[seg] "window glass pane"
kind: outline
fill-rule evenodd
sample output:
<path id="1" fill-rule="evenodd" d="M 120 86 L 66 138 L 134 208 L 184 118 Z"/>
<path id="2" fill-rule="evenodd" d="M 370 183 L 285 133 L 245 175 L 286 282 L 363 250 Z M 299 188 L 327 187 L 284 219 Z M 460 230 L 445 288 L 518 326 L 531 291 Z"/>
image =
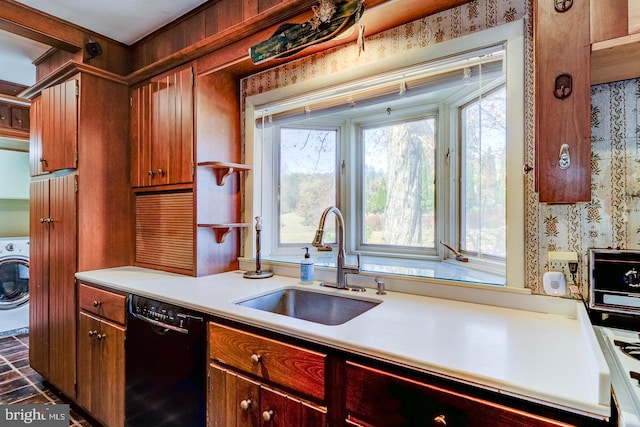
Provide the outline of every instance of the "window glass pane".
<path id="1" fill-rule="evenodd" d="M 284 244 L 299 244 L 308 245 L 313 240 L 321 214 L 325 208 L 336 204 L 336 190 L 337 186 L 336 169 L 338 129 L 299 128 L 283 127 L 280 130 L 279 156 L 280 160 L 279 175 L 279 243 Z M 324 242 L 329 243 L 335 242 L 335 224 L 328 222 L 325 229 Z"/>
<path id="2" fill-rule="evenodd" d="M 506 101 L 506 89 L 502 88 L 475 101 L 462 108 L 461 114 L 462 142 L 462 166 L 463 174 L 461 186 L 461 250 L 492 256 L 505 257 L 506 249 Z"/>
<path id="3" fill-rule="evenodd" d="M 412 247 L 435 247 L 435 117 L 429 117 L 416 120 L 365 128 L 361 129 L 364 153 L 363 176 L 363 229 L 362 243 L 367 244 Z"/>

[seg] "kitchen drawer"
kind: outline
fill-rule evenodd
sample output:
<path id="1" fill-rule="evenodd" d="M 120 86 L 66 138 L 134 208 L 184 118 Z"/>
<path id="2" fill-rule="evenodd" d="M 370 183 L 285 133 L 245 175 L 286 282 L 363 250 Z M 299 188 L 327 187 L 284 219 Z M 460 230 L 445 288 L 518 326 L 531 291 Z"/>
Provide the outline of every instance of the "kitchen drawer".
<path id="1" fill-rule="evenodd" d="M 97 315 L 104 318 L 120 324 L 125 324 L 126 308 L 126 296 L 117 294 L 80 283 L 78 292 L 80 309 Z"/>
<path id="2" fill-rule="evenodd" d="M 11 127 L 11 120 L 10 107 L 8 104 L 0 103 L 0 127 L 4 127 L 7 128 Z"/>
<path id="3" fill-rule="evenodd" d="M 523 427 L 570 426 L 568 424 L 456 392 L 353 363 L 347 361 L 346 372 L 346 405 L 348 425 L 393 427 L 394 426 L 442 425 L 459 426 Z"/>
<path id="4" fill-rule="evenodd" d="M 325 368 L 326 354 L 319 353 L 238 330 L 216 324 L 209 323 L 209 352 L 210 358 L 218 362 L 267 381 L 317 399 L 324 400 Z"/>

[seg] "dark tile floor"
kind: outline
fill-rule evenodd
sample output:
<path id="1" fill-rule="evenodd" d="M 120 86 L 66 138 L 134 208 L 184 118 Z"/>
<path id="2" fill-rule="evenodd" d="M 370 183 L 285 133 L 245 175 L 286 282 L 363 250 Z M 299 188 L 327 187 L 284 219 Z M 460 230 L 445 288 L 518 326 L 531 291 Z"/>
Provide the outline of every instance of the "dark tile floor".
<path id="1" fill-rule="evenodd" d="M 43 382 L 43 378 L 29 366 L 28 354 L 29 336 L 25 333 L 15 335 L 11 335 L 0 338 L 0 405 L 23 404 L 60 404 L 65 403 L 56 391 Z M 71 406 L 70 421 L 70 426 L 93 426 Z"/>

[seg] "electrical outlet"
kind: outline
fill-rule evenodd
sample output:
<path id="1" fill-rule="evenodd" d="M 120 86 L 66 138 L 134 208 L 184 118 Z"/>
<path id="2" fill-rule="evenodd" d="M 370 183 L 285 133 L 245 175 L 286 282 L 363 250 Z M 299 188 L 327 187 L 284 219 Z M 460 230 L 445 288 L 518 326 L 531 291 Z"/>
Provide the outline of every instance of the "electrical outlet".
<path id="1" fill-rule="evenodd" d="M 550 251 L 548 254 L 549 259 L 548 266 L 549 271 L 562 272 L 565 276 L 567 285 L 574 285 L 574 276 L 571 272 L 570 263 L 575 263 L 576 269 L 577 271 L 578 258 L 576 252 Z"/>

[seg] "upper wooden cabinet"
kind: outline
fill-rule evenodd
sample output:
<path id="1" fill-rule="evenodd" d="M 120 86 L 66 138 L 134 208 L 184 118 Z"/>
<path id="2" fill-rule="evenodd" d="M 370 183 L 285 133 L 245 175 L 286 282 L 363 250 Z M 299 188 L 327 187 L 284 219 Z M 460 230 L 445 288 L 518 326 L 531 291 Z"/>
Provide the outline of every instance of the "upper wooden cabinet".
<path id="1" fill-rule="evenodd" d="M 133 151 L 132 156 L 132 186 L 137 187 L 189 183 L 193 182 L 194 166 L 194 128 L 193 71 L 190 66 L 177 71 L 172 71 L 154 78 L 148 83 L 134 89 L 131 94 L 131 138 Z"/>
<path id="2" fill-rule="evenodd" d="M 590 58 L 589 3 L 585 1 L 561 2 L 537 0 L 534 5 L 535 84 L 535 124 L 537 163 L 535 168 L 537 189 L 540 203 L 564 203 L 587 202 L 591 199 L 590 103 L 591 99 L 590 76 Z M 558 11 L 563 5 L 570 6 L 566 11 Z"/>
<path id="3" fill-rule="evenodd" d="M 591 0 L 591 41 L 592 45 L 591 66 L 592 74 L 590 83 L 595 84 L 640 77 L 640 0 Z"/>
<path id="4" fill-rule="evenodd" d="M 0 136 L 14 137 L 21 138 L 25 138 L 29 136 L 29 126 L 30 122 L 29 111 L 29 107 L 8 102 L 4 102 L 0 101 Z"/>
<path id="5" fill-rule="evenodd" d="M 32 171 L 33 175 L 46 172 L 53 172 L 59 170 L 76 168 L 77 163 L 78 125 L 78 117 L 79 75 L 67 81 L 42 90 L 40 101 L 40 130 L 41 134 L 40 143 L 40 158 L 33 160 L 40 163 L 41 171 Z"/>

